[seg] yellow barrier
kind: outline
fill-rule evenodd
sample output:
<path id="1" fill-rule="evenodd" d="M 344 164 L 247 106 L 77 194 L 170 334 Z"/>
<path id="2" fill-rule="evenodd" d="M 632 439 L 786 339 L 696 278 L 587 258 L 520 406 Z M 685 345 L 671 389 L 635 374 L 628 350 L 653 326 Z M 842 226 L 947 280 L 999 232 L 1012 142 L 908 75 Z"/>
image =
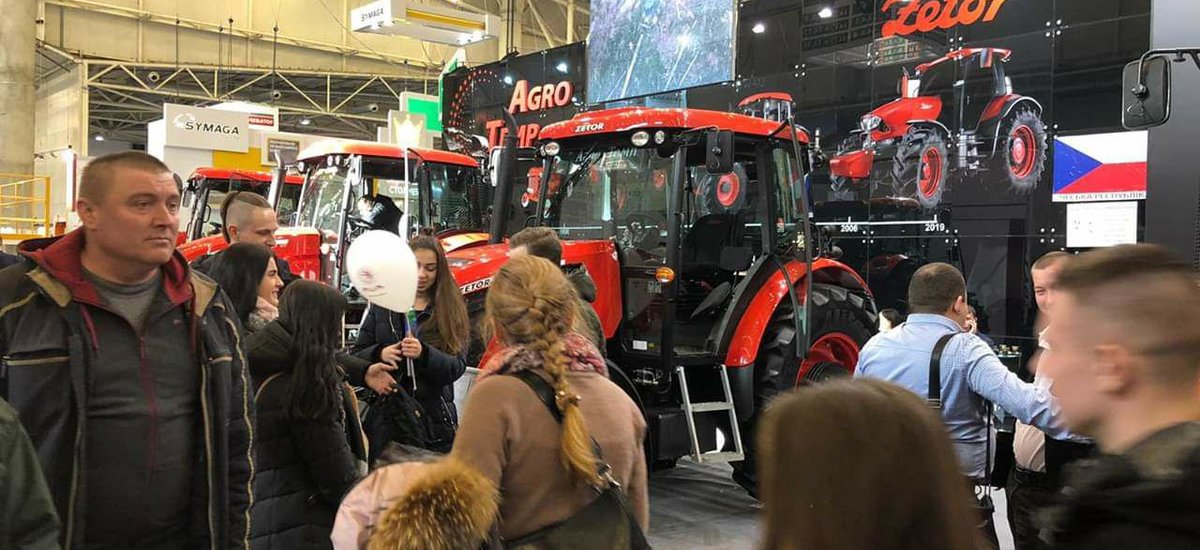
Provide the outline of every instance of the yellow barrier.
<path id="1" fill-rule="evenodd" d="M 0 174 L 0 234 L 6 244 L 15 244 L 23 240 L 51 236 L 54 225 L 50 217 L 50 177 L 21 174 Z"/>

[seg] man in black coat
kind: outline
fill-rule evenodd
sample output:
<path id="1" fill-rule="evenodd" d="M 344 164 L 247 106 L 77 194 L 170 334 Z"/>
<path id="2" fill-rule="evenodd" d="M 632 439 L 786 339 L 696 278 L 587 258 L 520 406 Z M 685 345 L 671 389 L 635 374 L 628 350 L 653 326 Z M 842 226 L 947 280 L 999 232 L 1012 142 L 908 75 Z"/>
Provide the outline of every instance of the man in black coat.
<path id="1" fill-rule="evenodd" d="M 1064 265 L 1057 281 L 1059 293 L 1045 337 L 1053 352 L 1043 359 L 1038 372 L 1052 380 L 1051 390 L 1061 403 L 1063 416 L 1071 430 L 1094 437 L 1103 456 L 1079 462 L 1069 470 L 1059 502 L 1044 514 L 1043 538 L 1055 549 L 1083 550 L 1130 549 L 1180 550 L 1200 548 L 1200 357 L 1200 287 L 1191 266 L 1157 245 L 1126 245 L 1085 253 Z"/>
<path id="2" fill-rule="evenodd" d="M 157 159 L 141 152 L 125 152 L 94 159 L 83 172 L 76 207 L 84 226 L 62 237 L 22 242 L 21 251 L 29 260 L 0 274 L 0 351 L 5 363 L 0 373 L 0 396 L 11 403 L 34 444 L 62 525 L 64 548 L 219 549 L 248 548 L 250 508 L 253 500 L 251 442 L 254 431 L 248 379 L 240 350 L 239 327 L 228 299 L 212 280 L 192 272 L 175 248 L 180 197 L 171 171 Z"/>

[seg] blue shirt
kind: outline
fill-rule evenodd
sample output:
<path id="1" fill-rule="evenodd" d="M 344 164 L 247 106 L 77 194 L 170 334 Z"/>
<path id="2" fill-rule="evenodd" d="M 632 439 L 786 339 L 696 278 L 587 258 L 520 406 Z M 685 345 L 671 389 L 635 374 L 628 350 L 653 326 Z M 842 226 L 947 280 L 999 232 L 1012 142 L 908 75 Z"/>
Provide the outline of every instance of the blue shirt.
<path id="1" fill-rule="evenodd" d="M 1025 423 L 1041 429 L 1054 438 L 1065 439 L 1069 436 L 1058 417 L 1057 407 L 1047 389 L 1021 380 L 998 359 L 990 347 L 975 335 L 963 332 L 957 323 L 942 315 L 911 314 L 904 323 L 890 331 L 876 335 L 862 348 L 855 375 L 885 380 L 909 389 L 924 399 L 928 393 L 929 365 L 933 348 L 940 337 L 946 334 L 957 334 L 946 344 L 941 362 L 942 406 L 941 412 L 965 475 L 976 480 L 985 479 L 987 470 L 987 441 L 995 435 L 987 431 L 985 401 L 991 402 Z"/>

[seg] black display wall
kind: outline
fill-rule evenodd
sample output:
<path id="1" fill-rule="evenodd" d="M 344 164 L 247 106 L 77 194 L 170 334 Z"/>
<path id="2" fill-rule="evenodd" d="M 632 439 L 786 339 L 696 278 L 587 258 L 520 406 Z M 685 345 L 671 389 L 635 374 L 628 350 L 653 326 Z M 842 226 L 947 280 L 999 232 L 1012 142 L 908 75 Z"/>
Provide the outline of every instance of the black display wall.
<path id="1" fill-rule="evenodd" d="M 1150 47 L 1151 0 L 755 0 L 740 3 L 736 52 L 737 81 L 632 101 L 636 104 L 736 111 L 739 100 L 759 92 L 787 92 L 795 99 L 797 121 L 819 135 L 828 162 L 814 171 L 810 184 L 816 218 L 844 252 L 843 260 L 868 278 L 881 306 L 902 308 L 908 275 L 924 262 L 949 261 L 961 267 L 967 277 L 971 302 L 978 308 L 984 330 L 1003 343 L 1029 345 L 1035 315 L 1027 266 L 1041 254 L 1066 247 L 1065 204 L 1052 201 L 1055 141 L 1062 137 L 1120 131 L 1121 68 Z M 517 83 L 558 86 L 564 80 L 572 83 L 572 102 L 517 113 L 518 124 L 543 126 L 585 109 L 584 50 L 580 43 L 457 72 L 445 77 L 445 125 L 483 134 L 512 102 Z M 901 128 L 911 119 L 931 118 L 945 124 L 942 174 L 923 180 L 940 182 L 933 193 L 925 193 L 911 159 L 915 148 L 898 135 L 890 148 L 882 146 L 865 173 L 847 179 L 845 160 L 865 147 L 859 128 L 864 115 L 883 108 L 882 119 Z M 992 137 L 1013 130 L 1013 113 L 1019 111 L 1036 136 L 1025 151 L 1034 161 L 1015 163 L 1009 139 Z M 906 112 L 894 113 L 906 73 L 915 80 L 918 67 L 958 51 L 968 54 L 927 68 Z M 921 104 L 933 96 L 940 100 L 939 115 L 922 116 Z M 1011 162 L 1027 177 L 1017 181 L 1005 176 Z M 884 29 L 908 33 L 884 38 Z M 589 110 L 617 105 L 588 105 Z M 975 132 L 964 139 L 961 128 Z M 828 6 L 833 16 L 819 16 Z M 1045 141 L 1045 160 L 1038 152 Z"/>

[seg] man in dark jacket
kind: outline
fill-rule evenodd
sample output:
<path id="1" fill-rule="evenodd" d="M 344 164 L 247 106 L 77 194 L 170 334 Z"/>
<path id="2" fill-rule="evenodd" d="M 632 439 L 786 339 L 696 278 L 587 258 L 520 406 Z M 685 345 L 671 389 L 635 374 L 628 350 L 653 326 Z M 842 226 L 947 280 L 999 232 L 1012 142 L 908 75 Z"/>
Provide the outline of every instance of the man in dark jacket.
<path id="1" fill-rule="evenodd" d="M 58 549 L 60 523 L 39 465 L 37 455 L 14 410 L 4 401 L 0 399 L 0 548 L 41 549 Z"/>
<path id="2" fill-rule="evenodd" d="M 20 250 L 30 261 L 0 274 L 0 351 L 5 361 L 0 391 L 14 407 L 34 444 L 62 523 L 64 548 L 247 548 L 252 494 L 252 416 L 249 387 L 232 306 L 213 281 L 191 272 L 174 247 L 178 223 L 179 191 L 169 169 L 155 158 L 140 152 L 124 152 L 95 159 L 83 172 L 76 206 L 84 227 L 58 238 L 24 242 Z"/>
<path id="3" fill-rule="evenodd" d="M 220 210 L 222 221 L 222 235 L 230 245 L 240 242 L 259 244 L 273 249 L 276 244 L 275 235 L 279 228 L 276 213 L 265 198 L 253 192 L 245 191 L 233 191 L 223 201 Z M 193 268 L 203 273 L 209 273 L 222 256 L 223 250 L 214 254 L 209 254 L 195 259 L 192 263 Z M 285 286 L 298 278 L 290 269 L 289 264 L 276 256 L 276 263 L 279 274 Z"/>
<path id="4" fill-rule="evenodd" d="M 1058 293 L 1045 337 L 1052 352 L 1042 359 L 1038 372 L 1052 380 L 1051 390 L 1060 402 L 1064 419 L 1074 431 L 1094 436 L 1103 456 L 1082 461 L 1069 469 L 1059 503 L 1044 514 L 1045 526 L 1041 536 L 1055 549 L 1132 549 L 1179 550 L 1200 548 L 1200 399 L 1196 396 L 1200 377 L 1200 288 L 1191 265 L 1154 245 L 1127 245 L 1085 253 L 1063 266 L 1057 281 Z"/>
<path id="5" fill-rule="evenodd" d="M 565 277 L 575 286 L 580 298 L 579 311 L 581 326 L 579 332 L 590 339 L 604 357 L 606 352 L 606 341 L 601 321 L 592 305 L 598 295 L 595 283 L 587 271 L 586 266 L 581 265 L 573 269 L 563 269 Z M 510 238 L 510 256 L 528 254 L 542 258 L 560 266 L 562 262 L 562 244 L 555 231 L 547 227 L 532 227 L 521 230 Z"/>

